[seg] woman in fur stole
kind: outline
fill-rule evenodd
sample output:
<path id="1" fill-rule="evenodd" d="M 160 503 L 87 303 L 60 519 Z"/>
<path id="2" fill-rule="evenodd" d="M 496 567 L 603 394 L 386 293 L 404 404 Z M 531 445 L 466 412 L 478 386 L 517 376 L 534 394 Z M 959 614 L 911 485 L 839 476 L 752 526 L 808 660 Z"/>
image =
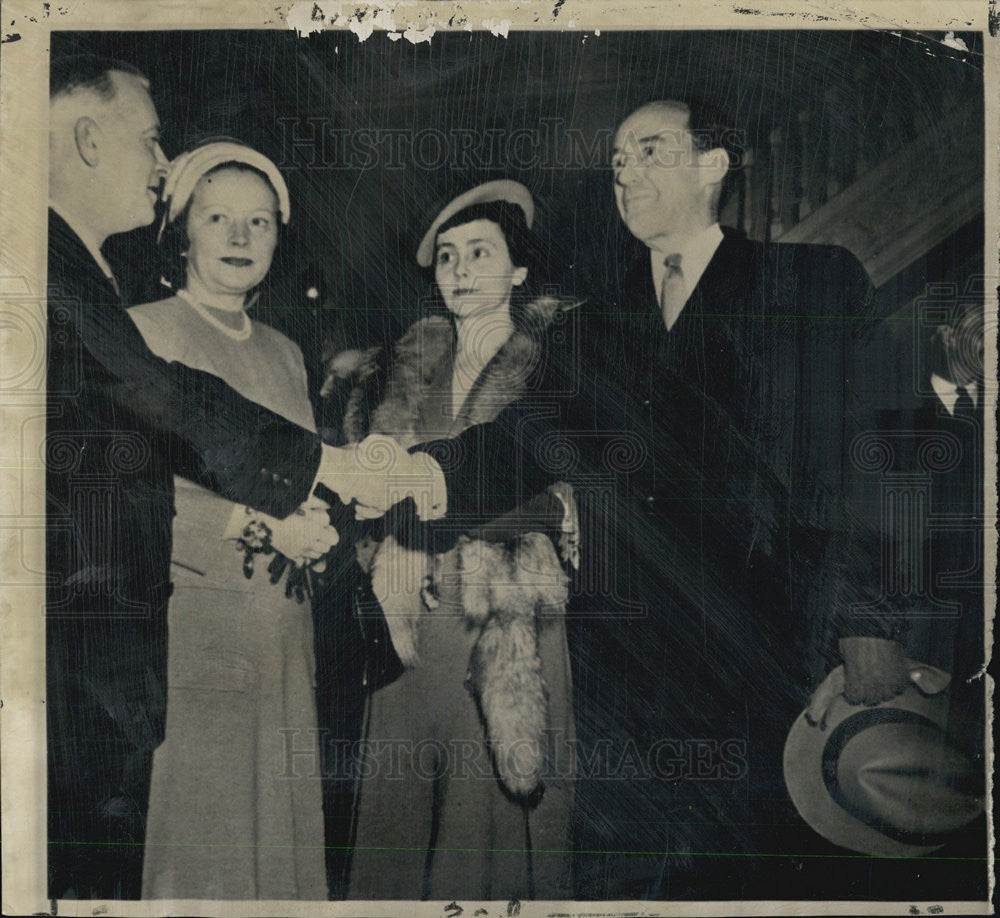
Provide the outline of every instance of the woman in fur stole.
<path id="1" fill-rule="evenodd" d="M 433 549 L 415 549 L 414 529 L 358 544 L 359 562 L 368 573 L 396 652 L 405 667 L 401 677 L 371 694 L 361 769 L 355 848 L 349 891 L 350 899 L 561 899 L 570 896 L 569 832 L 573 790 L 573 724 L 569 662 L 563 617 L 568 592 L 563 562 L 575 563 L 575 506 L 569 486 L 526 483 L 526 494 L 538 494 L 518 510 L 473 531 L 454 518 L 434 525 Z M 557 362 L 549 346 L 569 304 L 525 295 L 534 205 L 527 189 L 515 182 L 497 180 L 470 190 L 447 205 L 432 224 L 418 250 L 418 264 L 430 268 L 448 313 L 430 315 L 414 324 L 396 344 L 384 390 L 373 399 L 371 379 L 351 390 L 344 424 L 347 440 L 356 441 L 371 433 L 390 435 L 405 447 L 455 437 L 472 426 L 488 423 L 514 401 L 552 397 L 546 381 Z M 470 481 L 470 488 L 489 488 L 490 482 Z"/>

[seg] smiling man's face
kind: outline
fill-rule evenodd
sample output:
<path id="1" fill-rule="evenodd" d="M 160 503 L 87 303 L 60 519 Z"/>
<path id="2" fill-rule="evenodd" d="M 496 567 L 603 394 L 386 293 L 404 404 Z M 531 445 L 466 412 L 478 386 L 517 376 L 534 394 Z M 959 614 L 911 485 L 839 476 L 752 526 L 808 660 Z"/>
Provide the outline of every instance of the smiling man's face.
<path id="1" fill-rule="evenodd" d="M 613 160 L 614 190 L 619 213 L 631 232 L 648 246 L 657 248 L 660 240 L 693 234 L 712 221 L 707 218 L 706 196 L 699 154 L 687 128 L 688 116 L 686 112 L 660 104 L 651 104 L 636 111 L 622 123 L 615 135 Z"/>
<path id="2" fill-rule="evenodd" d="M 151 223 L 154 219 L 158 187 L 168 164 L 159 143 L 160 128 L 157 114 L 148 90 L 148 84 L 140 76 L 112 70 L 111 77 L 116 87 L 116 95 L 98 116 L 100 132 L 100 164 L 102 185 L 106 187 L 110 232 L 125 232 Z"/>

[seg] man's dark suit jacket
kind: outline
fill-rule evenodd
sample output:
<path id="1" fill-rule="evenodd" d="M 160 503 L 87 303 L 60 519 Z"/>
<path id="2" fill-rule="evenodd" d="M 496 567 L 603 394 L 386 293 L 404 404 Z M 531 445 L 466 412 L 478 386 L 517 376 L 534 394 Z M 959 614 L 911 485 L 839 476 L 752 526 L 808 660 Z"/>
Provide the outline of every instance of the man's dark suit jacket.
<path id="1" fill-rule="evenodd" d="M 165 712 L 166 638 L 174 472 L 184 475 L 228 497 L 282 517 L 305 499 L 318 464 L 319 446 L 316 436 L 243 399 L 216 377 L 158 359 L 147 349 L 115 290 L 80 240 L 57 214 L 49 212 L 48 425 L 46 448 L 47 550 L 47 659 L 49 890 L 52 897 L 138 897 L 151 756 L 163 736 Z"/>
<path id="2" fill-rule="evenodd" d="M 892 565 L 902 573 L 882 590 L 881 602 L 898 608 L 908 627 L 903 641 L 908 655 L 952 673 L 952 736 L 969 755 L 982 760 L 984 733 L 983 680 L 974 677 L 985 663 L 983 586 L 984 576 L 984 416 L 986 393 L 980 378 L 976 405 L 964 413 L 956 403 L 950 413 L 934 390 L 930 378 L 935 367 L 932 313 L 921 314 L 918 301 L 883 320 L 864 341 L 860 383 L 873 410 L 867 433 L 868 442 L 880 445 L 883 461 L 860 477 L 867 517 L 885 520 L 879 534 Z M 881 513 L 885 492 L 893 495 L 907 515 Z"/>
<path id="3" fill-rule="evenodd" d="M 781 752 L 788 729 L 821 677 L 834 665 L 835 637 L 841 633 L 891 634 L 891 623 L 851 618 L 851 603 L 869 587 L 844 575 L 843 551 L 851 544 L 841 494 L 851 473 L 847 450 L 853 407 L 851 385 L 855 334 L 867 319 L 873 290 L 861 265 L 845 250 L 833 247 L 761 244 L 724 229 L 724 237 L 671 332 L 665 329 L 652 281 L 648 251 L 644 248 L 604 307 L 587 317 L 593 372 L 585 399 L 595 405 L 595 432 L 620 432 L 629 449 L 604 452 L 607 466 L 615 465 L 611 536 L 585 547 L 584 556 L 608 558 L 612 577 L 604 589 L 580 599 L 580 617 L 570 622 L 579 734 L 584 756 L 578 785 L 577 894 L 582 897 L 749 898 L 779 888 L 768 882 L 787 860 L 767 856 L 796 849 L 796 818 L 781 781 Z"/>

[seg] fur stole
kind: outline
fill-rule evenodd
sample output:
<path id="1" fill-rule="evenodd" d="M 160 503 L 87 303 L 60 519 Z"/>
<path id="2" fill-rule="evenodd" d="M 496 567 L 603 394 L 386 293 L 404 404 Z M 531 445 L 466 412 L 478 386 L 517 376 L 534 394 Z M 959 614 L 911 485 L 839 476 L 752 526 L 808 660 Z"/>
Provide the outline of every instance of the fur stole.
<path id="1" fill-rule="evenodd" d="M 568 598 L 568 581 L 550 539 L 537 531 L 519 536 L 514 545 L 461 538 L 457 547 L 460 562 L 462 604 L 466 619 L 483 626 L 469 660 L 469 680 L 478 700 L 496 770 L 505 787 L 516 796 L 529 797 L 539 789 L 544 755 L 544 733 L 548 720 L 548 702 L 538 649 L 538 613 L 543 610 L 564 612 Z"/>
<path id="2" fill-rule="evenodd" d="M 397 343 L 385 390 L 369 417 L 364 416 L 365 388 L 360 385 L 355 386 L 349 397 L 343 424 L 346 442 L 358 442 L 368 434 L 379 433 L 392 436 L 407 449 L 423 441 L 457 435 L 468 427 L 494 420 L 503 408 L 526 395 L 528 383 L 542 356 L 542 339 L 558 313 L 576 305 L 551 297 L 539 297 L 525 307 L 524 320 L 486 366 L 470 392 L 460 414 L 448 428 L 427 430 L 423 422 L 431 413 L 429 401 L 450 390 L 456 335 L 452 319 L 442 315 L 429 316 L 413 324 Z"/>
<path id="3" fill-rule="evenodd" d="M 457 594 L 465 622 L 480 630 L 467 664 L 467 677 L 479 706 L 497 775 L 506 790 L 520 799 L 530 798 L 540 790 L 548 705 L 538 648 L 539 611 L 564 611 L 568 596 L 568 579 L 552 541 L 540 532 L 524 532 L 503 543 L 462 536 L 449 554 L 433 559 L 388 537 L 360 562 L 371 573 L 373 592 L 381 604 L 397 655 L 406 667 L 420 665 L 419 622 L 424 610 L 437 604 L 430 585 L 444 575 Z M 524 326 L 516 330 L 482 371 L 450 429 L 434 432 L 427 429 L 428 399 L 449 391 L 456 334 L 449 318 L 438 316 L 426 318 L 412 326 L 398 343 L 383 397 L 365 424 L 361 393 L 352 393 L 343 425 L 349 440 L 359 440 L 369 433 L 390 434 L 407 449 L 432 437 L 455 436 L 471 425 L 492 421 L 504 407 L 527 394 L 529 382 L 541 359 L 542 337 L 564 303 L 544 297 L 528 305 Z M 572 517 L 575 507 L 568 485 L 555 485 L 551 490 Z"/>

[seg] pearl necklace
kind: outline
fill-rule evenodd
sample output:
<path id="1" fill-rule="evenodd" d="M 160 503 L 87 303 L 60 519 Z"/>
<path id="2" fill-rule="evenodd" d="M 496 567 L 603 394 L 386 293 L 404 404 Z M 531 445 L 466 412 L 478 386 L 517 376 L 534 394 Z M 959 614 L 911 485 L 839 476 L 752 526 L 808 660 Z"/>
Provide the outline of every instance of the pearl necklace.
<path id="1" fill-rule="evenodd" d="M 243 341 L 250 337 L 253 329 L 252 323 L 246 313 L 242 311 L 243 321 L 243 326 L 237 329 L 232 328 L 222 322 L 211 313 L 205 305 L 197 301 L 189 294 L 187 290 L 182 288 L 176 291 L 176 295 L 188 304 L 206 321 L 234 340 Z"/>

